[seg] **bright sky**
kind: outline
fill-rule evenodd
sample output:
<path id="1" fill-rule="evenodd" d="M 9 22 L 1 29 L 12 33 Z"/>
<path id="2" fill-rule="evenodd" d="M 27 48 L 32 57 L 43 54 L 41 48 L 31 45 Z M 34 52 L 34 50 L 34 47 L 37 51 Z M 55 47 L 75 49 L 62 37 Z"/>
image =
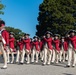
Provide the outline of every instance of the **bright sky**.
<path id="1" fill-rule="evenodd" d="M 7 6 L 6 7 L 4 10 L 5 15 L 4 13 L 4 15 L 0 15 L 0 19 L 1 18 L 5 21 L 7 26 L 9 26 L 20 29 L 24 32 L 27 33 L 31 34 L 31 36 L 32 38 L 35 34 L 36 30 L 36 24 L 38 23 L 37 19 L 39 10 L 39 4 L 40 4 L 44 1 L 42 0 L 2 0 L 2 3 Z"/>

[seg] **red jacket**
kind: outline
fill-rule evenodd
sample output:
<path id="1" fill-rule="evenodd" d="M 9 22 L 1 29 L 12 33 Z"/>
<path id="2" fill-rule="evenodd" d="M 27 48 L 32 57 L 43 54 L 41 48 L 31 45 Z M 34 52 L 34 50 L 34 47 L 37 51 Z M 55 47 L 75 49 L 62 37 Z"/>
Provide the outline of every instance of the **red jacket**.
<path id="1" fill-rule="evenodd" d="M 76 36 L 72 36 L 74 37 L 70 37 L 69 40 L 71 41 L 74 48 L 75 50 L 76 48 Z"/>
<path id="2" fill-rule="evenodd" d="M 33 47 L 34 45 L 36 49 L 38 51 L 40 51 L 39 41 L 34 41 L 33 43 Z"/>
<path id="3" fill-rule="evenodd" d="M 44 40 L 47 44 L 49 49 L 52 50 L 53 50 L 52 45 L 52 38 L 44 38 Z"/>
<path id="4" fill-rule="evenodd" d="M 10 48 L 14 49 L 15 47 L 14 46 L 15 38 L 13 37 L 9 39 L 9 44 Z"/>
<path id="5" fill-rule="evenodd" d="M 19 45 L 19 50 L 21 50 L 22 52 L 24 45 L 23 41 L 19 41 L 21 42 L 17 42 L 18 47 Z"/>
<path id="6" fill-rule="evenodd" d="M 63 44 L 64 51 L 67 51 L 68 49 L 68 43 L 65 41 Z"/>
<path id="7" fill-rule="evenodd" d="M 33 48 L 33 42 L 30 42 L 30 47 L 32 51 Z"/>
<path id="8" fill-rule="evenodd" d="M 60 44 L 60 40 L 58 38 L 57 40 L 53 40 L 54 46 L 55 44 L 55 49 L 58 51 L 60 51 L 60 47 L 59 49 Z"/>
<path id="9" fill-rule="evenodd" d="M 5 46 L 9 45 L 9 33 L 5 30 L 4 29 L 1 33 L 1 34 L 4 39 L 6 43 L 6 44 L 3 45 Z"/>
<path id="10" fill-rule="evenodd" d="M 31 49 L 30 46 L 30 39 L 29 38 L 24 40 L 23 41 L 25 45 L 25 49 L 30 50 Z"/>
<path id="11" fill-rule="evenodd" d="M 67 51 L 68 49 L 68 44 L 65 40 L 63 43 L 61 41 L 60 46 L 61 48 L 63 46 L 64 51 Z"/>
<path id="12" fill-rule="evenodd" d="M 43 44 L 44 44 L 43 40 L 39 42 L 40 50 L 43 50 Z"/>

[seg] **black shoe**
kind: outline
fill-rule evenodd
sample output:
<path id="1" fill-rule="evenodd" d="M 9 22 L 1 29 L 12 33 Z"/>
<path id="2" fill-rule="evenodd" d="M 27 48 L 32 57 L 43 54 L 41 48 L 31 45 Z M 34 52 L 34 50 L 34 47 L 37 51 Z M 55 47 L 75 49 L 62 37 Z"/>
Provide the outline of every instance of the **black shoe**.
<path id="1" fill-rule="evenodd" d="M 31 62 L 31 64 L 34 64 L 34 62 Z"/>
<path id="2" fill-rule="evenodd" d="M 40 61 L 43 62 L 43 60 Z"/>
<path id="3" fill-rule="evenodd" d="M 25 64 L 20 62 L 21 66 L 22 65 Z"/>
<path id="4" fill-rule="evenodd" d="M 1 69 L 7 69 L 7 67 L 1 67 Z"/>
<path id="5" fill-rule="evenodd" d="M 42 66 L 45 66 L 45 64 L 42 64 Z"/>
<path id="6" fill-rule="evenodd" d="M 70 67 L 70 65 L 66 65 L 66 67 Z"/>
<path id="7" fill-rule="evenodd" d="M 73 65 L 72 67 L 74 68 L 76 66 Z"/>
<path id="8" fill-rule="evenodd" d="M 58 62 L 61 63 L 61 61 Z"/>
<path id="9" fill-rule="evenodd" d="M 51 62 L 51 64 L 54 64 L 54 62 Z"/>

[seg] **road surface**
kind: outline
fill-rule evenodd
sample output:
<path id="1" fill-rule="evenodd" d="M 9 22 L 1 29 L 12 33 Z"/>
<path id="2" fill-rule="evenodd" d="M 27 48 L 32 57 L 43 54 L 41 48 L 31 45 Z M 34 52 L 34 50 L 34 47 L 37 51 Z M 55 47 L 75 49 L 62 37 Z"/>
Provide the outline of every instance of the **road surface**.
<path id="1" fill-rule="evenodd" d="M 16 64 L 8 64 L 8 68 L 4 70 L 5 69 L 0 69 L 0 75 L 76 75 L 76 67 L 74 68 L 72 67 L 68 68 L 64 67 L 66 66 L 66 62 L 65 64 L 63 63 L 61 63 L 57 65 L 55 64 L 51 65 L 47 66 L 49 65 L 44 66 L 43 67 L 41 62 L 37 63 L 39 64 L 31 64 L 27 65 L 27 64 L 22 65 Z M 0 59 L 0 68 L 3 64 L 3 61 L 1 56 Z"/>

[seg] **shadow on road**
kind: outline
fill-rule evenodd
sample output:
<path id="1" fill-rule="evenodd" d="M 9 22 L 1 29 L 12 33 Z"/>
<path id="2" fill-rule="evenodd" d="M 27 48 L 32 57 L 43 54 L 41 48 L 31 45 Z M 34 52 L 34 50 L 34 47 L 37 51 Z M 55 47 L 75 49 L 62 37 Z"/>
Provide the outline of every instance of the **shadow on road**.
<path id="1" fill-rule="evenodd" d="M 74 74 L 63 73 L 65 75 L 72 75 Z"/>

